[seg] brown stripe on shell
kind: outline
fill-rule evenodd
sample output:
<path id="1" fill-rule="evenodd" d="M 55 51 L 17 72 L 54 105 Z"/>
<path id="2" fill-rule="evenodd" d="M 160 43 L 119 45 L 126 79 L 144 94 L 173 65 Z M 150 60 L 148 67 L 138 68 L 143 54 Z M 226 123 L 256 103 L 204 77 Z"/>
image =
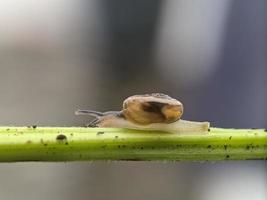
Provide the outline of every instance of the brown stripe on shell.
<path id="1" fill-rule="evenodd" d="M 123 114 L 128 120 L 138 124 L 164 123 L 171 123 L 180 119 L 183 111 L 183 105 L 178 101 L 166 95 L 158 93 L 153 94 L 141 95 L 135 95 L 128 98 L 124 101 L 123 106 Z"/>

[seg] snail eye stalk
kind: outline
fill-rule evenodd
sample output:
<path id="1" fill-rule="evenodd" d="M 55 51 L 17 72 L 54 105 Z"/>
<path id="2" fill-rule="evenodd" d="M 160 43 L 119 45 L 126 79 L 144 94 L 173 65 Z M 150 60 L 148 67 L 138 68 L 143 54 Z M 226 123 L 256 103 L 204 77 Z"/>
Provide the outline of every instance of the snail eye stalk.
<path id="1" fill-rule="evenodd" d="M 95 117 L 99 117 L 104 116 L 104 113 L 96 111 L 90 110 L 77 110 L 75 113 L 75 115 L 89 115 Z"/>

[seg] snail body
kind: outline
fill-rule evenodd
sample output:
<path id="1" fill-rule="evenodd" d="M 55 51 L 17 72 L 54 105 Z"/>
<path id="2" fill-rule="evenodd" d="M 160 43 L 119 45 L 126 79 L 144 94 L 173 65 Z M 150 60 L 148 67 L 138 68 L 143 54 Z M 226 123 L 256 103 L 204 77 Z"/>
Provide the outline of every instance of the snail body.
<path id="1" fill-rule="evenodd" d="M 183 113 L 183 104 L 179 101 L 164 94 L 158 93 L 152 93 L 154 94 L 137 95 L 131 96 L 124 100 L 123 105 L 123 109 L 120 111 L 99 112 L 90 110 L 81 110 L 75 111 L 76 115 L 91 115 L 97 118 L 88 124 L 89 127 L 109 127 L 124 128 L 141 130 L 154 131 L 160 131 L 177 133 L 194 132 L 198 132 L 204 133 L 208 131 L 209 127 L 209 122 L 195 122 L 183 120 L 182 121 L 181 117 Z"/>

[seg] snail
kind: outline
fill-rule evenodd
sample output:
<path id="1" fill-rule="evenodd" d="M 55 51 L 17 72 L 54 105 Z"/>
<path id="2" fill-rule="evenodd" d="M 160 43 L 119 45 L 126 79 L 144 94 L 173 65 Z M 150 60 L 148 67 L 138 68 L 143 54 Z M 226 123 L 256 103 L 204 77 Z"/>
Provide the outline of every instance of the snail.
<path id="1" fill-rule="evenodd" d="M 184 133 L 189 132 L 206 133 L 209 129 L 209 122 L 196 122 L 184 120 L 180 119 L 183 113 L 183 104 L 179 101 L 167 95 L 160 93 L 151 93 L 153 94 L 137 95 L 131 96 L 124 100 L 123 107 L 121 111 L 115 111 L 101 112 L 90 110 L 78 110 L 74 113 L 77 115 L 88 115 L 93 116 L 96 118 L 87 125 L 90 127 L 109 127 L 124 128 L 141 130 L 154 131 L 161 131 L 175 133 Z"/>

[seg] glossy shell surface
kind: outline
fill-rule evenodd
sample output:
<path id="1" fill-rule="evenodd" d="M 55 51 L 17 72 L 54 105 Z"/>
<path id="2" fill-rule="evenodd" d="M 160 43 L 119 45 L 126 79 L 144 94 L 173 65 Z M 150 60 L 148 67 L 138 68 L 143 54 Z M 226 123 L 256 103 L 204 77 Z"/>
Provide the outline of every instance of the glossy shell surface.
<path id="1" fill-rule="evenodd" d="M 136 95 L 127 98 L 123 103 L 123 108 L 122 112 L 125 118 L 130 121 L 137 124 L 146 125 L 153 123 L 171 123 L 176 121 L 180 119 L 183 113 L 183 107 L 182 103 L 175 99 L 167 95 L 159 93 L 152 93 L 154 94 Z"/>

